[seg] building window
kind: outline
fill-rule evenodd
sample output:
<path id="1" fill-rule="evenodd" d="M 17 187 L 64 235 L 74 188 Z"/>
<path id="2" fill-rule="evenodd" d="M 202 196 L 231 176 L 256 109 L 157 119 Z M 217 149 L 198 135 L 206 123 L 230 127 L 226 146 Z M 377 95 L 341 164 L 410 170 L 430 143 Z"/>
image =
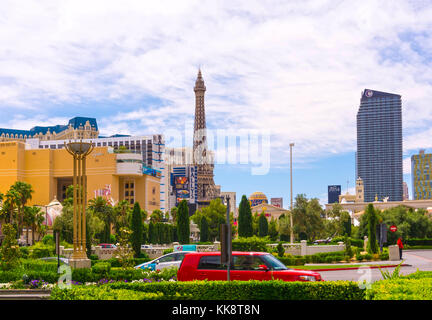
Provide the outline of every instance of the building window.
<path id="1" fill-rule="evenodd" d="M 133 180 L 129 180 L 124 182 L 125 198 L 123 199 L 127 201 L 131 204 L 134 204 L 134 182 Z"/>

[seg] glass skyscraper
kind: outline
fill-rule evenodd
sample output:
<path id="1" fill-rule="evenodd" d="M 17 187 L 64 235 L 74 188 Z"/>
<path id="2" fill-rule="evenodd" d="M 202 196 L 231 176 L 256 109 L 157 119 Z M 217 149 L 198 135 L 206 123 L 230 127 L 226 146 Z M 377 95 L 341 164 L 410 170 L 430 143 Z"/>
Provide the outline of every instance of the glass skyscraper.
<path id="1" fill-rule="evenodd" d="M 366 89 L 362 92 L 360 106 L 357 115 L 357 142 L 356 165 L 356 175 L 362 179 L 364 183 L 364 202 L 374 202 L 376 197 L 381 201 L 387 196 L 389 201 L 403 201 L 403 195 L 402 144 L 402 107 L 400 95 Z"/>

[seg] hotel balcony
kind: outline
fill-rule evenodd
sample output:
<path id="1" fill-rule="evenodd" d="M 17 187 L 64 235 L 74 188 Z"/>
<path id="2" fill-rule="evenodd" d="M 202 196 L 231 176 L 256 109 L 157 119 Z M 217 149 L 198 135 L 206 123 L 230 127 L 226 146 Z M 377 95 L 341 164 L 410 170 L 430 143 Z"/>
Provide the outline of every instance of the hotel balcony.
<path id="1" fill-rule="evenodd" d="M 141 154 L 133 153 L 117 153 L 116 155 L 117 169 L 117 174 L 120 175 L 142 175 L 142 156 Z"/>

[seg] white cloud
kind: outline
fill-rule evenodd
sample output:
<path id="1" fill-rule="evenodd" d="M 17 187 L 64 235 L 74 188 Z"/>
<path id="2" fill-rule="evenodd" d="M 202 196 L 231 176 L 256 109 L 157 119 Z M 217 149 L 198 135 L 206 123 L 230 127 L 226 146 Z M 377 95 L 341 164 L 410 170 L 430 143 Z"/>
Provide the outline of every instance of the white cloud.
<path id="1" fill-rule="evenodd" d="M 289 142 L 295 141 L 296 161 L 305 161 L 327 155 L 356 150 L 356 134 L 355 121 L 361 89 L 368 88 L 402 94 L 403 103 L 404 149 L 411 150 L 430 143 L 432 112 L 430 105 L 432 93 L 431 80 L 432 6 L 428 3 L 414 5 L 407 1 L 365 1 L 341 2 L 329 1 L 159 1 L 155 2 L 129 1 L 49 1 L 3 2 L 0 20 L 0 127 L 14 127 L 25 125 L 24 120 L 7 120 L 3 117 L 13 108 L 15 113 L 33 125 L 54 124 L 52 117 L 63 121 L 61 104 L 76 105 L 79 111 L 81 103 L 87 101 L 103 102 L 113 100 L 120 103 L 151 96 L 162 100 L 162 105 L 140 105 L 132 111 L 125 108 L 87 110 L 92 114 L 101 114 L 99 127 L 106 133 L 148 134 L 162 132 L 192 119 L 194 110 L 193 84 L 200 64 L 207 88 L 206 101 L 208 126 L 232 129 L 270 129 L 272 133 L 272 162 L 276 165 L 284 164 L 289 156 Z"/>

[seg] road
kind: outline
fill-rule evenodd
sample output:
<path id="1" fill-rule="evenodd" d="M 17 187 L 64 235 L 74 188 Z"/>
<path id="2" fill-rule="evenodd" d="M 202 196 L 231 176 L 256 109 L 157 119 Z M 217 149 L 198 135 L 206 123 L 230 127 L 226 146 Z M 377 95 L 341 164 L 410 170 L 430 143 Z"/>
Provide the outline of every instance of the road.
<path id="1" fill-rule="evenodd" d="M 356 281 L 367 280 L 372 282 L 383 279 L 379 269 L 360 268 L 362 269 L 333 271 L 323 271 L 319 272 L 325 281 L 343 280 Z M 424 271 L 432 271 L 432 250 L 404 250 L 403 255 L 404 264 L 408 264 L 411 266 L 401 267 L 400 274 L 409 274 L 417 271 L 417 269 Z M 392 272 L 396 268 L 386 268 L 381 270 Z M 399 262 L 395 262 L 396 265 Z"/>

